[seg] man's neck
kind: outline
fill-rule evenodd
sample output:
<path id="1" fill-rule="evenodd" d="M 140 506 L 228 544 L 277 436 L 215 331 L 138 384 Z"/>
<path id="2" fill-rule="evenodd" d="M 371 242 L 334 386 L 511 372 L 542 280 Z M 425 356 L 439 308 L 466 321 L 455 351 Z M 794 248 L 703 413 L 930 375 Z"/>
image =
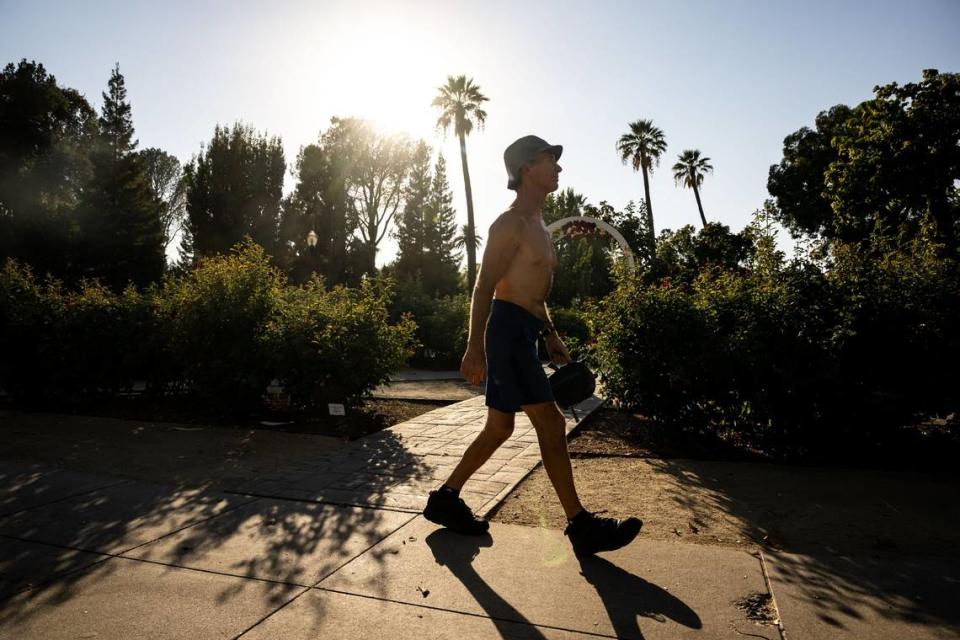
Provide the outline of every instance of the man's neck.
<path id="1" fill-rule="evenodd" d="M 548 193 L 541 191 L 521 188 L 511 206 L 511 208 L 525 215 L 540 215 Z"/>

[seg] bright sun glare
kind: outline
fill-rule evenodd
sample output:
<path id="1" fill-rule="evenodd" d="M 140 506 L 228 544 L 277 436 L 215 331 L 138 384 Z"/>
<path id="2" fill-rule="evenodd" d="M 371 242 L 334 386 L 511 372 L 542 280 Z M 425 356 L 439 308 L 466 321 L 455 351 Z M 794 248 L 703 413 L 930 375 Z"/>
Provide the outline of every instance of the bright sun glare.
<path id="1" fill-rule="evenodd" d="M 438 60 L 438 51 L 431 50 L 429 39 L 380 21 L 344 36 L 345 46 L 338 53 L 336 63 L 339 77 L 338 92 L 342 92 L 337 101 L 342 104 L 342 114 L 370 119 L 378 129 L 386 133 L 405 133 L 414 138 L 423 138 L 429 142 L 435 137 L 434 125 L 438 114 L 431 104 L 437 88 L 445 81 L 446 74 Z"/>

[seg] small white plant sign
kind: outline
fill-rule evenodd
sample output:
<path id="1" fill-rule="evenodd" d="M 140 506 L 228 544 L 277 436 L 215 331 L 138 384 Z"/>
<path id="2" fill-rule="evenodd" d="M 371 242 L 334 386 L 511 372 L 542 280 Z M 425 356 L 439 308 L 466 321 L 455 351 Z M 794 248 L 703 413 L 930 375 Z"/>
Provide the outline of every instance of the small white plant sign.
<path id="1" fill-rule="evenodd" d="M 329 403 L 328 406 L 329 414 L 334 415 L 345 416 L 345 408 L 343 404 L 335 403 Z"/>

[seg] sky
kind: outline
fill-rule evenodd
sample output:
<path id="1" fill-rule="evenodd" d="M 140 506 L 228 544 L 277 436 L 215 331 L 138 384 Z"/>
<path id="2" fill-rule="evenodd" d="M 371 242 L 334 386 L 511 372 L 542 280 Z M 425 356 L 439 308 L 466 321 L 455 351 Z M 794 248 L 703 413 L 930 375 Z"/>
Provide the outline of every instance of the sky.
<path id="1" fill-rule="evenodd" d="M 445 154 L 460 224 L 467 220 L 458 144 L 435 130 L 437 113 L 429 104 L 448 75 L 468 75 L 488 98 L 486 127 L 467 138 L 477 230 L 485 240 L 490 223 L 512 202 L 501 153 L 513 139 L 532 133 L 564 147 L 560 186 L 573 188 L 594 204 L 604 200 L 618 208 L 643 197 L 642 176 L 621 162 L 614 145 L 633 120 L 649 119 L 664 132 L 668 147 L 650 182 L 656 230 L 700 223 L 693 192 L 675 185 L 670 168 L 684 149 L 697 149 L 710 158 L 715 171 L 705 178 L 701 193 L 706 217 L 740 231 L 765 200 L 768 169 L 782 158 L 783 137 L 813 122 L 818 113 L 839 103 L 854 105 L 871 97 L 875 85 L 919 81 L 923 68 L 960 72 L 960 0 L 787 2 L 751 0 L 715 2 L 509 1 L 262 1 L 66 2 L 0 0 L 0 62 L 40 61 L 61 85 L 77 89 L 99 110 L 112 66 L 118 62 L 126 81 L 139 148 L 158 147 L 187 162 L 210 140 L 215 126 L 243 122 L 282 141 L 291 168 L 301 147 L 316 141 L 333 116 L 370 118 L 384 133 L 405 132 Z M 387 237 L 378 251 L 377 266 L 393 260 L 397 245 Z M 293 189 L 294 176 L 286 175 L 285 192 Z M 780 246 L 793 246 L 785 232 Z"/>

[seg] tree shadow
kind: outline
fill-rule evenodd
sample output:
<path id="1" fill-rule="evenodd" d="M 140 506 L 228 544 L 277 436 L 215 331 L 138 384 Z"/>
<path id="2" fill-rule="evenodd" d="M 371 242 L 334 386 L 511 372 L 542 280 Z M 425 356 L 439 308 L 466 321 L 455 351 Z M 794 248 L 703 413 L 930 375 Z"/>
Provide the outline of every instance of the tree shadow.
<path id="1" fill-rule="evenodd" d="M 960 629 L 960 612 L 954 604 L 960 600 L 960 563 L 954 555 L 960 540 L 960 516 L 955 497 L 960 486 L 958 478 L 950 474 L 806 467 L 752 463 L 736 463 L 675 459 L 650 459 L 651 466 L 674 477 L 676 486 L 663 497 L 686 509 L 700 536 L 709 536 L 718 512 L 730 523 L 735 521 L 745 539 L 766 550 L 774 578 L 773 591 L 777 595 L 777 579 L 783 582 L 822 622 L 839 629 L 862 622 L 866 614 L 892 621 Z"/>
<path id="2" fill-rule="evenodd" d="M 43 609 L 82 595 L 84 580 L 105 580 L 117 572 L 116 556 L 181 567 L 247 578 L 230 582 L 215 599 L 222 604 L 248 588 L 255 588 L 276 606 L 288 601 L 293 591 L 316 584 L 416 516 L 430 486 L 438 483 L 436 470 L 410 451 L 402 435 L 386 430 L 353 442 L 312 450 L 309 436 L 273 433 L 270 439 L 248 430 L 212 430 L 111 420 L 99 431 L 91 420 L 61 416 L 45 433 L 39 424 L 11 426 L 9 415 L 0 416 L 0 438 L 13 434 L 3 455 L 24 460 L 41 458 L 42 464 L 0 460 L 0 575 L 0 626 L 7 628 L 23 623 Z M 290 439 L 280 456 L 272 446 L 280 437 Z M 114 476 L 102 473 L 104 456 L 116 467 Z M 70 470 L 53 466 L 59 457 Z"/>
<path id="3" fill-rule="evenodd" d="M 600 557 L 580 558 L 581 575 L 596 589 L 618 637 L 643 639 L 643 635 L 637 622 L 638 615 L 662 622 L 668 619 L 692 629 L 699 629 L 703 626 L 698 615 L 680 599 L 658 586 L 630 573 Z M 472 563 L 481 550 L 492 546 L 492 537 L 488 534 L 481 536 L 463 536 L 445 529 L 437 529 L 424 540 L 431 550 L 437 563 L 448 568 L 461 582 L 494 623 L 503 637 L 514 637 L 516 630 L 514 622 L 529 625 L 529 638 L 544 638 L 540 631 L 514 607 L 492 589 L 473 567 Z"/>

